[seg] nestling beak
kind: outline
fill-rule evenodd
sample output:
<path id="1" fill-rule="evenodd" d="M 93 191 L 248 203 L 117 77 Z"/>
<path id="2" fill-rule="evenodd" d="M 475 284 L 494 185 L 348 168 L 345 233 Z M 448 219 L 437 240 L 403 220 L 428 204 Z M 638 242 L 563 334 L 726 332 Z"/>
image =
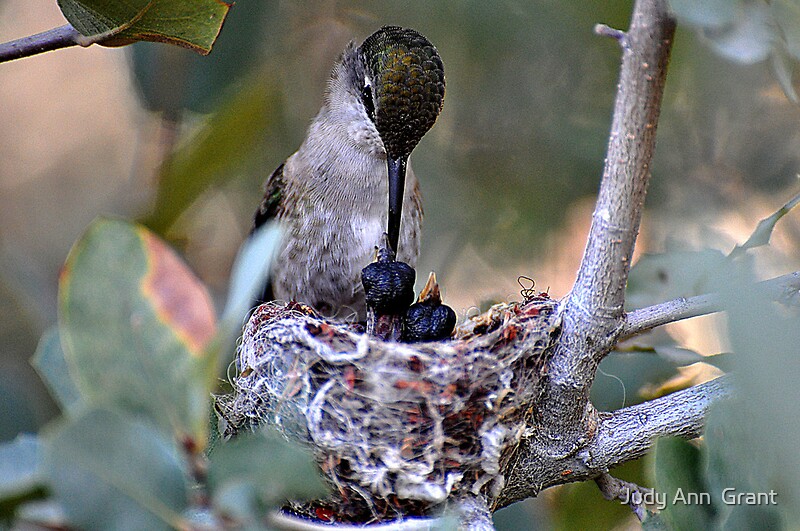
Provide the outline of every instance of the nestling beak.
<path id="1" fill-rule="evenodd" d="M 387 157 L 389 186 L 389 202 L 388 229 L 389 243 L 392 250 L 398 254 L 398 245 L 404 193 L 404 189 L 406 173 L 407 155 L 401 155 L 399 158 Z"/>

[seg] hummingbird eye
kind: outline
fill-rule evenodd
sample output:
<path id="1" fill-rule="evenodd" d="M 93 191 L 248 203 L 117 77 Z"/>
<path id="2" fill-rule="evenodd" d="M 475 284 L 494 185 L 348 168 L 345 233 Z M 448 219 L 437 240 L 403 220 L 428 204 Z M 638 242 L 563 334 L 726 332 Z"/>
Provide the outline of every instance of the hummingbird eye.
<path id="1" fill-rule="evenodd" d="M 364 85 L 361 91 L 361 98 L 366 110 L 369 117 L 371 121 L 375 122 L 375 111 L 373 98 L 371 86 L 367 81 Z"/>

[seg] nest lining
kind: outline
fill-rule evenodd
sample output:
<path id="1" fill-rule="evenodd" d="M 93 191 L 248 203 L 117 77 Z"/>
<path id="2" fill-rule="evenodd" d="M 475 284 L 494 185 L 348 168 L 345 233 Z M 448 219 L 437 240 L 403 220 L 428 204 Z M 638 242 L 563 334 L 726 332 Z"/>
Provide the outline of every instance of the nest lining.
<path id="1" fill-rule="evenodd" d="M 268 303 L 259 307 L 248 322 L 236 358 L 237 375 L 232 379 L 234 393 L 217 399 L 220 430 L 226 437 L 262 425 L 274 425 L 288 438 L 308 445 L 342 500 L 353 507 L 351 513 L 422 515 L 454 495 L 470 493 L 496 498 L 505 484 L 505 467 L 523 437 L 540 376 L 557 327 L 558 303 L 542 295 L 522 303 L 501 304 L 459 326 L 453 340 L 413 345 L 380 341 L 353 331 L 349 326 L 322 320 L 310 308 L 295 304 Z"/>

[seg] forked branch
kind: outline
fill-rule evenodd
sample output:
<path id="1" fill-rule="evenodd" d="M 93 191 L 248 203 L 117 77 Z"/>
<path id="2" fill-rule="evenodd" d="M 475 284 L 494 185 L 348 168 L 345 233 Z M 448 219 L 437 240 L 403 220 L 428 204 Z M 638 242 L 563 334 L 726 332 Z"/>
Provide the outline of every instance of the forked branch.
<path id="1" fill-rule="evenodd" d="M 616 344 L 624 325 L 624 295 L 650 174 L 650 166 L 655 147 L 656 131 L 676 21 L 670 16 L 665 0 L 638 0 L 635 4 L 629 29 L 626 33 L 621 70 L 604 170 L 586 249 L 575 284 L 564 305 L 562 331 L 559 342 L 548 368 L 548 375 L 539 407 L 543 414 L 538 436 L 541 444 L 561 446 L 557 453 L 569 453 L 584 440 L 594 421 L 589 393 L 599 362 Z"/>

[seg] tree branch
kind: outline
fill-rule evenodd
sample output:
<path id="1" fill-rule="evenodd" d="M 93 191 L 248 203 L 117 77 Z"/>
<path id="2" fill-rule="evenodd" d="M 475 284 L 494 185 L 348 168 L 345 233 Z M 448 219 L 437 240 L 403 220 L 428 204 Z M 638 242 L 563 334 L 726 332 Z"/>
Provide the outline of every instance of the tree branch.
<path id="1" fill-rule="evenodd" d="M 679 298 L 663 303 L 629 312 L 627 316 L 620 335 L 621 340 L 637 334 L 663 325 L 681 320 L 717 312 L 722 310 L 718 294 L 705 294 L 688 298 Z M 775 300 L 795 304 L 800 304 L 800 272 L 794 272 L 761 282 L 757 286 Z"/>
<path id="2" fill-rule="evenodd" d="M 78 45 L 86 47 L 96 42 L 96 40 L 84 36 L 68 24 L 43 32 L 0 44 L 0 63 L 22 58 L 54 50 Z"/>
<path id="3" fill-rule="evenodd" d="M 642 487 L 634 483 L 625 481 L 614 477 L 607 473 L 603 473 L 595 479 L 596 484 L 606 500 L 612 501 L 618 500 L 629 505 L 640 521 L 644 520 L 645 512 L 644 494 L 652 494 L 653 489 Z"/>
<path id="4" fill-rule="evenodd" d="M 562 484 L 596 478 L 614 467 L 645 455 L 656 438 L 668 436 L 695 438 L 702 434 L 708 409 L 712 403 L 731 394 L 730 377 L 723 377 L 653 400 L 621 409 L 611 413 L 600 413 L 591 439 L 582 447 L 571 454 L 548 460 L 542 458 L 542 448 L 537 446 L 533 436 L 523 443 L 512 469 L 513 473 L 495 509 L 538 494 L 543 489 Z"/>
<path id="5" fill-rule="evenodd" d="M 669 15 L 665 0 L 637 0 L 626 39 L 605 167 L 587 245 L 576 282 L 564 305 L 562 331 L 559 342 L 548 368 L 548 375 L 539 406 L 544 413 L 539 431 L 542 444 L 560 445 L 560 453 L 569 452 L 580 445 L 594 422 L 594 411 L 589 402 L 589 392 L 598 364 L 616 343 L 624 323 L 624 294 L 650 173 L 650 164 L 655 146 L 655 136 L 676 22 Z"/>

